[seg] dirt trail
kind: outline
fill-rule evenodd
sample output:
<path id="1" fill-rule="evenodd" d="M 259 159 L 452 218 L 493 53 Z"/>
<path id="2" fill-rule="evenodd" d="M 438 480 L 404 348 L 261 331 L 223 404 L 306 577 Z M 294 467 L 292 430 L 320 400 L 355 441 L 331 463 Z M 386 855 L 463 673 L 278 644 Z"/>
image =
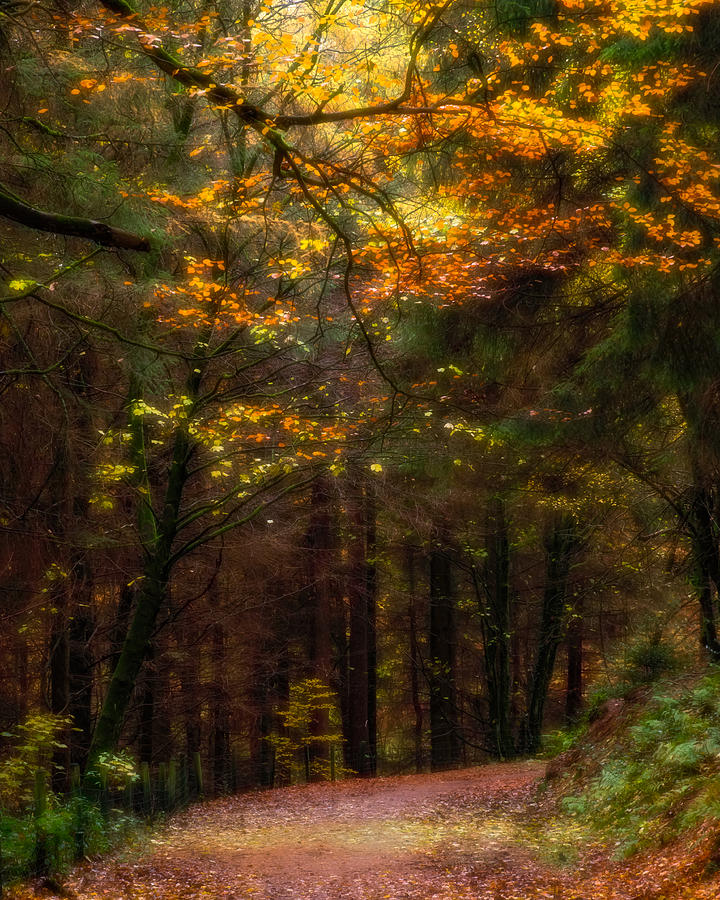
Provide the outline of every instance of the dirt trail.
<path id="1" fill-rule="evenodd" d="M 687 882 L 656 879 L 653 863 L 633 869 L 610 863 L 606 852 L 588 847 L 586 834 L 540 810 L 534 798 L 544 764 L 526 761 L 448 773 L 313 785 L 243 795 L 198 806 L 173 820 L 142 849 L 78 869 L 68 884 L 81 900 L 230 900 L 251 897 L 261 900 L 483 900 L 606 900 L 717 896 L 686 891 Z"/>

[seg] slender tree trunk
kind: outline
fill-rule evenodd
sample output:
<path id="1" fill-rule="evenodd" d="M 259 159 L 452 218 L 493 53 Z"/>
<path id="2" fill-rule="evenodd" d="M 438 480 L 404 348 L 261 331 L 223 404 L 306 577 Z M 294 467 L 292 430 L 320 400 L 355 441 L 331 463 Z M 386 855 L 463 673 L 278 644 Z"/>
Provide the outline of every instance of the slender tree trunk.
<path id="1" fill-rule="evenodd" d="M 565 719 L 568 724 L 576 723 L 582 710 L 583 702 L 583 644 L 584 636 L 583 603 L 582 598 L 578 598 L 572 611 L 567 631 L 567 677 L 565 711 Z"/>
<path id="2" fill-rule="evenodd" d="M 191 628 L 185 626 L 183 618 L 179 616 L 174 625 L 174 639 L 175 649 L 178 659 L 178 674 L 180 687 L 182 716 L 184 733 L 184 752 L 188 761 L 192 761 L 195 754 L 202 751 L 202 715 L 203 699 L 202 682 L 200 677 L 202 646 L 192 633 Z M 189 774 L 194 778 L 194 771 L 191 766 Z"/>
<path id="3" fill-rule="evenodd" d="M 487 686 L 491 751 L 498 759 L 511 758 L 515 752 L 510 719 L 511 693 L 511 622 L 509 576 L 509 542 L 504 503 L 500 497 L 493 497 L 489 503 L 486 524 L 486 549 L 487 553 L 484 583 L 486 601 L 481 607 L 481 618 L 483 633 L 485 673 Z"/>
<path id="4" fill-rule="evenodd" d="M 713 504 L 710 492 L 696 485 L 693 494 L 690 511 L 691 543 L 695 566 L 693 582 L 700 610 L 700 643 L 712 660 L 720 661 L 720 643 L 718 639 L 715 597 L 720 589 L 720 561 L 716 534 L 717 526 L 713 520 Z"/>
<path id="5" fill-rule="evenodd" d="M 409 598 L 408 605 L 409 636 L 410 646 L 410 668 L 411 698 L 414 714 L 414 747 L 415 769 L 418 774 L 423 771 L 423 710 L 420 698 L 420 676 L 422 665 L 418 641 L 417 614 L 416 606 L 417 600 L 415 570 L 415 548 L 409 545 L 406 548 L 405 560 Z"/>
<path id="6" fill-rule="evenodd" d="M 272 731 L 271 677 L 268 666 L 272 659 L 271 639 L 263 642 L 254 660 L 251 693 L 254 715 L 254 722 L 250 732 L 250 755 L 254 784 L 264 787 L 270 786 L 271 764 L 269 739 Z"/>
<path id="7" fill-rule="evenodd" d="M 577 547 L 577 536 L 574 524 L 568 517 L 562 517 L 553 527 L 546 540 L 546 556 L 547 564 L 539 642 L 530 689 L 526 727 L 525 750 L 534 754 L 540 747 L 544 708 L 554 667 L 557 650 L 561 641 L 567 590 L 567 583 L 572 556 Z"/>
<path id="8" fill-rule="evenodd" d="M 212 630 L 213 667 L 212 712 L 213 729 L 212 738 L 212 759 L 215 795 L 227 794 L 230 787 L 230 772 L 231 758 L 229 705 L 230 699 L 227 689 L 227 666 L 225 632 L 221 623 L 214 623 Z"/>
<path id="9" fill-rule="evenodd" d="M 53 599 L 56 612 L 54 613 L 50 641 L 49 665 L 50 669 L 50 710 L 56 715 L 68 716 L 70 709 L 69 666 L 68 587 L 63 583 Z M 70 764 L 70 753 L 68 740 L 69 728 L 63 735 L 63 746 L 55 749 L 53 756 L 52 789 L 57 792 L 63 792 L 68 786 L 68 776 Z"/>
<path id="10" fill-rule="evenodd" d="M 526 658 L 527 642 L 521 639 L 522 623 L 520 617 L 520 604 L 511 596 L 511 628 L 510 649 L 511 683 L 509 714 L 510 724 L 520 721 L 524 712 L 524 663 Z M 527 627 L 523 633 L 527 636 Z"/>
<path id="11" fill-rule="evenodd" d="M 720 640 L 718 640 L 716 603 L 720 592 L 720 548 L 718 544 L 717 491 L 715 476 L 717 465 L 717 450 L 708 440 L 706 432 L 710 418 L 706 404 L 696 390 L 695 392 L 679 393 L 678 400 L 683 416 L 688 424 L 690 443 L 689 455 L 693 481 L 690 493 L 686 526 L 689 532 L 694 566 L 692 577 L 700 613 L 700 643 L 709 658 L 720 663 Z"/>
<path id="12" fill-rule="evenodd" d="M 460 747 L 455 690 L 455 669 L 456 633 L 454 601 L 450 558 L 445 551 L 433 550 L 430 556 L 430 595 L 429 672 L 431 765 L 433 770 L 447 769 L 458 765 L 460 758 Z"/>
<path id="13" fill-rule="evenodd" d="M 310 655 L 314 676 L 325 685 L 329 685 L 331 680 L 331 616 L 334 582 L 333 562 L 335 544 L 332 525 L 332 509 L 330 487 L 327 477 L 319 477 L 313 482 L 311 496 L 311 519 L 306 542 L 309 557 L 308 561 L 309 589 L 312 613 L 310 641 Z M 310 734 L 319 739 L 329 734 L 330 728 L 328 708 L 323 708 L 314 711 L 310 726 Z M 329 742 L 318 740 L 310 744 L 311 770 L 315 761 L 329 763 Z"/>
<path id="14" fill-rule="evenodd" d="M 347 586 L 350 612 L 350 627 L 348 661 L 348 765 L 361 776 L 367 776 L 371 773 L 368 692 L 369 604 L 366 565 L 366 539 L 363 497 L 361 485 L 356 485 L 349 503 L 350 530 L 349 569 Z"/>
<path id="15" fill-rule="evenodd" d="M 84 768 L 92 734 L 92 707 L 94 676 L 94 660 L 89 646 L 95 625 L 91 607 L 92 585 L 88 575 L 82 582 L 85 602 L 79 605 L 70 624 L 69 635 L 69 684 L 70 708 L 74 726 L 70 739 L 70 762 Z"/>
<path id="16" fill-rule="evenodd" d="M 155 660 L 155 648 L 151 645 L 147 651 L 140 689 L 139 727 L 138 746 L 140 761 L 152 764 L 154 755 L 154 723 L 156 683 Z"/>
<path id="17" fill-rule="evenodd" d="M 54 615 L 49 658 L 51 708 L 54 713 L 69 717 L 73 723 L 64 731 L 64 746 L 57 749 L 55 755 L 55 767 L 52 778 L 54 791 L 67 790 L 71 763 L 84 763 L 90 739 L 93 674 L 93 661 L 88 645 L 92 632 L 92 606 L 93 590 L 92 577 L 85 560 L 85 550 L 77 545 L 73 532 L 73 522 L 86 522 L 89 508 L 89 487 L 85 478 L 84 461 L 76 459 L 67 440 L 62 438 L 53 480 L 55 487 L 51 524 L 58 550 L 58 575 L 51 598 L 51 604 L 56 611 Z M 89 444 L 93 438 L 90 419 L 83 411 L 76 422 L 76 430 Z"/>
<path id="18" fill-rule="evenodd" d="M 333 640 L 335 649 L 336 685 L 340 703 L 341 726 L 343 739 L 343 758 L 345 767 L 352 770 L 350 748 L 350 680 L 349 655 L 349 598 L 343 597 L 343 592 L 339 591 L 333 619 Z"/>
<path id="19" fill-rule="evenodd" d="M 271 694 L 274 699 L 274 705 L 279 709 L 288 709 L 290 701 L 290 650 L 287 623 L 283 622 L 279 628 L 277 634 L 276 665 L 271 680 Z M 291 771 L 278 769 L 273 762 L 270 782 L 274 782 L 274 786 L 289 784 L 291 779 Z M 286 735 L 288 730 L 282 719 L 278 715 L 273 724 L 274 730 L 281 735 Z"/>
<path id="20" fill-rule="evenodd" d="M 377 605 L 378 577 L 376 557 L 377 551 L 377 514 L 375 490 L 373 484 L 367 484 L 365 494 L 366 540 L 366 579 L 368 634 L 368 725 L 369 759 L 370 774 L 375 775 L 377 771 Z"/>
<path id="21" fill-rule="evenodd" d="M 114 620 L 109 637 L 111 648 L 109 663 L 110 672 L 114 670 L 119 660 L 125 638 L 127 634 L 131 615 L 133 609 L 135 597 L 135 591 L 133 585 L 123 584 L 120 588 Z"/>

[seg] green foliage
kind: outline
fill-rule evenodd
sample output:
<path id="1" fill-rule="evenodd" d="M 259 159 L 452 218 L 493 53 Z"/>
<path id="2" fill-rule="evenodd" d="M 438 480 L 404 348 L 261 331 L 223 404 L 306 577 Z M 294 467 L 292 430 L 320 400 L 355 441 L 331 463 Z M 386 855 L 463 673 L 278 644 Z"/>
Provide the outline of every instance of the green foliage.
<path id="1" fill-rule="evenodd" d="M 289 705 L 275 711 L 282 724 L 282 731 L 271 735 L 268 739 L 274 749 L 276 770 L 281 778 L 294 782 L 304 779 L 306 753 L 310 755 L 310 777 L 316 780 L 329 780 L 331 776 L 330 753 L 342 745 L 342 733 L 337 701 L 334 693 L 319 678 L 307 678 L 291 685 Z M 314 723 L 327 720 L 328 726 L 326 733 L 315 733 Z M 338 753 L 335 771 L 337 778 L 349 773 L 340 764 Z"/>
<path id="2" fill-rule="evenodd" d="M 133 817 L 114 809 L 109 817 L 104 817 L 97 804 L 78 796 L 66 801 L 51 794 L 48 807 L 41 816 L 35 817 L 26 811 L 25 815 L 11 815 L 0 812 L 0 845 L 2 849 L 2 878 L 7 883 L 26 877 L 35 870 L 37 840 L 42 839 L 45 850 L 48 872 L 62 872 L 68 869 L 80 852 L 90 856 L 105 853 L 122 843 L 138 837 L 141 823 Z"/>
<path id="3" fill-rule="evenodd" d="M 550 759 L 572 748 L 577 742 L 579 737 L 585 730 L 585 725 L 577 724 L 579 725 L 560 729 L 544 734 L 542 740 L 542 757 Z"/>
<path id="4" fill-rule="evenodd" d="M 78 794 L 70 799 L 46 790 L 42 812 L 35 808 L 34 792 L 39 772 L 46 785 L 57 766 L 53 759 L 55 752 L 66 748 L 61 736 L 73 725 L 71 717 L 42 712 L 31 713 L 13 734 L 5 735 L 12 740 L 10 755 L 0 763 L 0 838 L 2 878 L 7 882 L 26 877 L 34 871 L 37 863 L 37 847 L 42 846 L 48 872 L 60 872 L 68 868 L 80 852 L 91 855 L 106 852 L 129 836 L 139 826 L 136 819 L 115 809 L 105 816 L 98 803 Z M 101 754 L 95 768 L 101 784 L 114 791 L 123 790 L 137 775 L 134 762 L 127 753 Z"/>
<path id="5" fill-rule="evenodd" d="M 665 691 L 657 691 L 640 716 L 617 744 L 597 775 L 579 796 L 566 797 L 562 803 L 566 812 L 619 839 L 619 852 L 626 855 L 638 849 L 669 839 L 681 831 L 706 820 L 720 820 L 720 672 L 713 671 L 690 688 L 683 689 L 671 684 L 664 684 Z"/>
<path id="6" fill-rule="evenodd" d="M 112 790 L 117 791 L 125 790 L 129 784 L 139 778 L 136 761 L 125 751 L 115 753 L 103 752 L 97 757 L 93 769 L 100 781 Z"/>
<path id="7" fill-rule="evenodd" d="M 6 735 L 13 740 L 12 754 L 0 763 L 0 807 L 12 812 L 20 812 L 28 807 L 32 801 L 36 770 L 41 770 L 50 773 L 53 767 L 53 756 L 56 750 L 66 748 L 62 738 L 63 733 L 72 726 L 72 720 L 68 717 L 45 712 L 37 712 L 29 715 L 23 723 L 17 726 L 15 733 Z"/>
<path id="8" fill-rule="evenodd" d="M 608 682 L 602 682 L 593 686 L 588 693 L 583 718 L 585 722 L 589 723 L 597 719 L 607 701 L 621 695 L 622 689 L 612 685 Z"/>
<path id="9" fill-rule="evenodd" d="M 677 669 L 679 662 L 676 650 L 667 643 L 663 642 L 659 636 L 654 636 L 649 639 L 643 640 L 631 649 L 628 656 L 629 668 L 629 678 L 631 682 L 646 683 L 653 682 Z"/>
<path id="10" fill-rule="evenodd" d="M 599 55 L 603 61 L 626 66 L 631 69 L 655 63 L 659 60 L 665 61 L 678 58 L 683 53 L 683 43 L 681 39 L 665 34 L 659 34 L 643 41 L 637 38 L 625 37 L 616 41 L 602 50 Z"/>

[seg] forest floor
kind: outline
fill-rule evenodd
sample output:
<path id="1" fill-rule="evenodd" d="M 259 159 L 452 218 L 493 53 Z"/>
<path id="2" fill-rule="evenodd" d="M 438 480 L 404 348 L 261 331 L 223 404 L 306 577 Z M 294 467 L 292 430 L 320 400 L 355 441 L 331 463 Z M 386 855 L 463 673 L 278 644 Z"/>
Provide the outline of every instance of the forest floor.
<path id="1" fill-rule="evenodd" d="M 691 842 L 622 861 L 613 860 L 611 847 L 601 845 L 565 817 L 554 815 L 552 804 L 536 791 L 545 766 L 539 762 L 518 762 L 437 774 L 320 784 L 246 794 L 197 805 L 151 834 L 146 843 L 108 859 L 84 863 L 67 881 L 67 895 L 82 900 L 228 900 L 251 897 L 261 900 L 381 900 L 537 900 L 554 897 L 563 900 L 703 900 L 720 896 L 720 879 L 703 877 Z M 21 897 L 41 896 L 25 892 Z"/>

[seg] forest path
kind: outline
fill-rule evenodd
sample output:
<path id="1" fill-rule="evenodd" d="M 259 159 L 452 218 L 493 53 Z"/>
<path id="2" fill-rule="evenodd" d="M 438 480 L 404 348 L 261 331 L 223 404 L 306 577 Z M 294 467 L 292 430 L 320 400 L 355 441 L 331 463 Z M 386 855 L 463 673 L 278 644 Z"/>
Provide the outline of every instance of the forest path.
<path id="1" fill-rule="evenodd" d="M 79 868 L 69 884 L 81 900 L 232 900 L 251 897 L 261 900 L 461 900 L 540 900 L 544 898 L 583 900 L 689 896 L 682 887 L 669 894 L 667 879 L 654 890 L 651 868 L 633 874 L 608 862 L 605 852 L 587 847 L 585 835 L 571 825 L 544 814 L 535 801 L 537 783 L 545 771 L 543 762 L 518 762 L 444 773 L 303 786 L 237 796 L 199 805 L 176 817 L 139 852 Z"/>

